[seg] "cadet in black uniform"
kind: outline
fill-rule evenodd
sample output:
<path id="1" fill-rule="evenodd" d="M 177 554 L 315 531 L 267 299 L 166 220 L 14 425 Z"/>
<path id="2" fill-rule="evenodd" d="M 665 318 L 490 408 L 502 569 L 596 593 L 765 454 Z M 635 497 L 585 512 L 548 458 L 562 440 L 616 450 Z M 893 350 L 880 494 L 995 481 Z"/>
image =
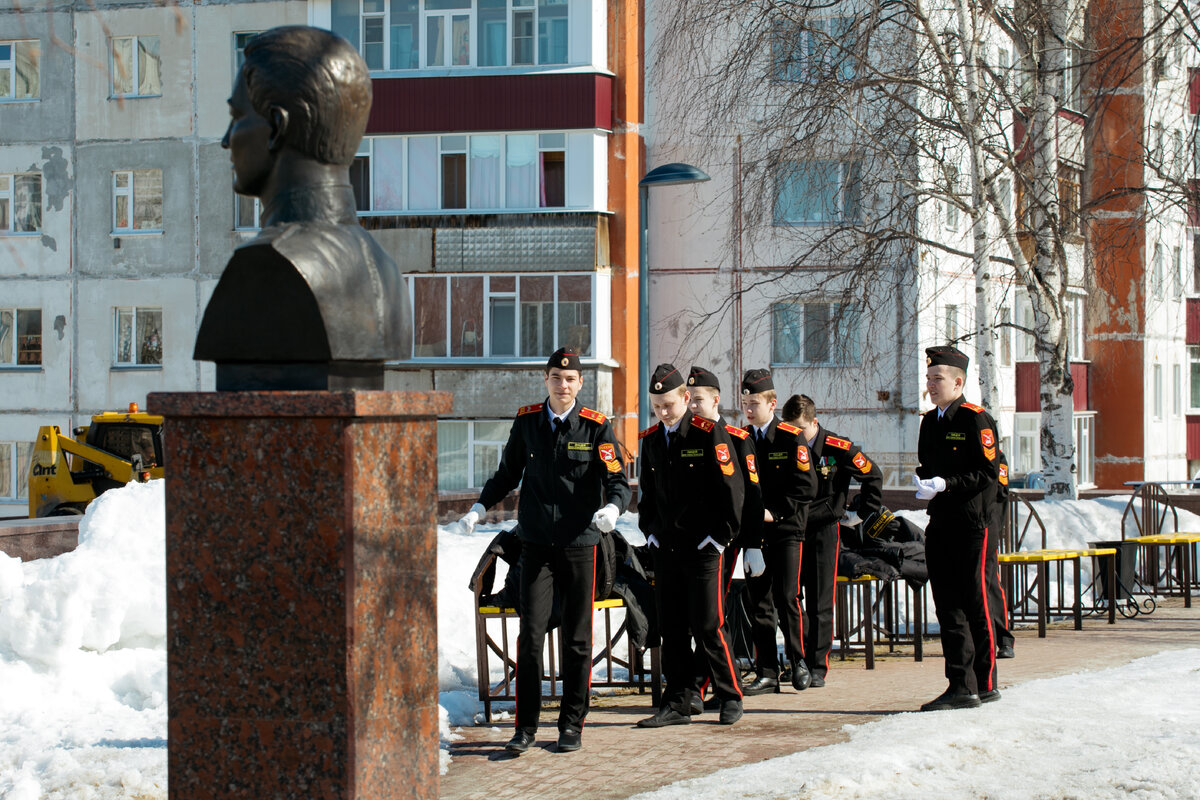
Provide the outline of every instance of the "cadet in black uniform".
<path id="1" fill-rule="evenodd" d="M 783 418 L 801 428 L 811 456 L 818 482 L 816 499 L 809 505 L 801 567 L 801 580 L 804 596 L 805 628 L 805 660 L 811 674 L 811 687 L 824 687 L 833 636 L 838 552 L 840 541 L 840 521 L 845 511 L 851 479 L 861 484 L 859 515 L 865 519 L 881 507 L 883 479 L 881 471 L 857 445 L 820 425 L 814 400 L 805 395 L 795 395 L 784 405 Z"/>
<path id="2" fill-rule="evenodd" d="M 997 686 L 994 633 L 986 595 L 986 561 L 991 542 L 998 471 L 998 448 L 995 422 L 983 407 L 962 401 L 968 357 L 951 346 L 927 348 L 927 391 L 936 408 L 924 414 L 920 427 L 917 472 L 914 478 L 918 499 L 928 499 L 929 524 L 926 530 L 926 558 L 945 661 L 945 673 L 949 683 L 946 692 L 921 707 L 923 711 L 972 707 L 1001 698 Z"/>
<path id="3" fill-rule="evenodd" d="M 804 534 L 809 503 L 816 495 L 817 483 L 810 453 L 799 428 L 779 421 L 774 415 L 777 399 L 770 371 L 762 369 L 747 371 L 742 382 L 742 404 L 749 426 L 745 429 L 754 438 L 764 507 L 763 552 L 766 568 L 761 576 L 748 578 L 747 585 L 756 655 L 757 679 L 744 691 L 748 696 L 779 691 L 779 668 L 775 629 L 777 622 L 784 635 L 785 653 L 791 668 L 791 682 L 796 691 L 808 688 L 811 678 L 805 659 L 800 573 Z"/>
<path id="4" fill-rule="evenodd" d="M 723 552 L 738 534 L 743 498 L 743 481 L 732 438 L 712 421 L 693 415 L 687 407 L 689 397 L 682 376 L 671 364 L 660 364 L 652 374 L 650 392 L 652 405 L 659 422 L 640 434 L 639 523 L 654 554 L 655 590 L 662 641 L 662 665 L 667 684 L 660 708 L 654 716 L 638 721 L 640 728 L 690 723 L 695 679 L 691 637 L 708 662 L 714 694 L 721 702 L 719 723 L 732 724 L 742 717 L 741 693 L 730 650 L 721 628 L 723 619 L 721 583 Z"/>
<path id="5" fill-rule="evenodd" d="M 689 407 L 693 415 L 712 420 L 732 437 L 737 461 L 742 467 L 744 497 L 738 536 L 723 553 L 722 606 L 726 616 L 723 626 L 726 642 L 733 645 L 732 632 L 728 622 L 730 590 L 739 552 L 744 552 L 746 560 L 755 560 L 758 575 L 763 571 L 761 530 L 763 518 L 763 507 L 753 443 L 748 433 L 742 429 L 725 423 L 720 414 L 720 385 L 716 375 L 702 367 L 692 366 L 687 381 L 690 396 Z M 697 678 L 692 709 L 697 714 L 701 699 L 707 689 L 710 677 L 707 660 L 698 648 L 695 661 Z"/>
<path id="6" fill-rule="evenodd" d="M 544 378 L 549 395 L 545 402 L 519 409 L 496 472 L 483 489 L 478 501 L 461 521 L 469 532 L 484 512 L 521 484 L 518 513 L 522 546 L 520 561 L 520 620 L 516 682 L 516 732 L 505 748 L 515 755 L 526 751 L 533 744 L 540 717 L 544 643 L 556 585 L 562 599 L 563 696 L 558 722 L 558 751 L 579 750 L 590 694 L 595 553 L 601 532 L 611 531 L 631 497 L 615 437 L 604 415 L 575 402 L 583 383 L 579 355 L 562 348 L 549 357 Z"/>
<path id="7" fill-rule="evenodd" d="M 1008 465 L 1004 452 L 996 448 L 999 462 L 997 487 L 992 534 L 988 537 L 991 544 L 988 553 L 987 573 L 989 609 L 994 627 L 997 658 L 1015 658 L 1014 646 L 1015 639 L 1009 627 L 1007 603 L 1001 582 L 998 561 L 1000 543 L 1005 530 L 1005 523 L 1008 509 L 1009 489 Z"/>

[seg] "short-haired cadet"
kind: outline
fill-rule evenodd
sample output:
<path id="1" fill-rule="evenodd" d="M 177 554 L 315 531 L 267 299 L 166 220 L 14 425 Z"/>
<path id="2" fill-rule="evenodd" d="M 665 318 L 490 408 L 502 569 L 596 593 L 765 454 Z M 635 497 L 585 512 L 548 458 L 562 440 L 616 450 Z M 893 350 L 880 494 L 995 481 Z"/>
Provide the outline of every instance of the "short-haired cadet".
<path id="1" fill-rule="evenodd" d="M 520 484 L 518 515 L 521 537 L 518 652 L 516 682 L 516 732 L 505 748 L 514 755 L 527 751 L 534 742 L 540 718 L 544 644 L 556 587 L 561 591 L 561 620 L 563 693 L 558 721 L 558 751 L 578 750 L 590 698 L 593 603 L 595 587 L 596 546 L 602 533 L 613 531 L 618 517 L 632 497 L 615 436 L 604 414 L 582 406 L 576 398 L 584 383 L 579 355 L 568 349 L 560 349 L 550 357 L 545 370 L 546 401 L 520 408 L 513 424 L 497 470 L 461 523 L 470 531 L 484 513 Z"/>
<path id="2" fill-rule="evenodd" d="M 781 629 L 793 688 L 799 691 L 809 688 L 811 677 L 805 658 L 800 572 L 808 508 L 816 494 L 817 483 L 810 453 L 800 428 L 779 420 L 775 413 L 777 398 L 771 373 L 764 369 L 752 369 L 746 373 L 741 384 L 743 412 L 749 424 L 745 429 L 754 438 L 764 507 L 763 542 L 762 553 L 766 571 L 755 577 L 750 562 L 746 560 L 748 574 L 747 587 L 751 612 L 757 678 L 744 692 L 749 695 L 779 692 L 780 667 L 776 643 L 776 624 Z"/>
<path id="3" fill-rule="evenodd" d="M 672 364 L 661 364 L 655 369 L 650 382 L 651 405 L 658 422 L 639 434 L 639 523 L 654 556 L 655 593 L 662 643 L 662 666 L 666 684 L 660 708 L 654 715 L 638 722 L 639 727 L 651 728 L 690 723 L 695 680 L 691 640 L 707 661 L 713 692 L 720 703 L 719 723 L 732 724 L 742 717 L 741 691 L 730 648 L 722 630 L 723 618 L 721 582 L 724 551 L 738 534 L 744 485 L 731 436 L 714 422 L 694 415 L 688 408 L 689 396 L 682 376 Z"/>
<path id="4" fill-rule="evenodd" d="M 920 707 L 926 711 L 972 707 L 998 699 L 994 630 L 987 598 L 986 561 L 992 538 L 999 533 L 992 530 L 999 466 L 995 421 L 983 407 L 964 401 L 963 394 L 969 357 L 950 345 L 926 348 L 926 388 L 935 408 L 925 413 L 921 421 L 918 446 L 919 465 L 913 478 L 917 499 L 929 500 L 926 534 L 926 559 L 945 661 L 947 691 Z"/>

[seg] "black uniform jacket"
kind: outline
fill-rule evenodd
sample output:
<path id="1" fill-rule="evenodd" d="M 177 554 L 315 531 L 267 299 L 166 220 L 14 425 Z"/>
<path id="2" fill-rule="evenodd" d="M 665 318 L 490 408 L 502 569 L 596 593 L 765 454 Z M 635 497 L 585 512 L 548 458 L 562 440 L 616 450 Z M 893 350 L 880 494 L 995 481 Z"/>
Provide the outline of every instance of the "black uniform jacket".
<path id="1" fill-rule="evenodd" d="M 975 404 L 964 402 L 961 396 L 947 407 L 943 419 L 939 421 L 936 407 L 924 415 L 920 426 L 917 475 L 923 479 L 942 477 L 946 483 L 946 489 L 929 501 L 928 510 L 931 521 L 940 524 L 959 525 L 981 530 L 991 523 L 999 471 L 999 447 L 995 422 L 986 410 Z"/>
<path id="2" fill-rule="evenodd" d="M 851 441 L 818 425 L 818 433 L 810 449 L 818 484 L 816 499 L 809 507 L 808 529 L 822 528 L 840 520 L 845 510 L 851 479 L 857 480 L 860 484 L 861 504 L 857 513 L 864 520 L 881 507 L 883 476 L 878 466 Z"/>
<path id="3" fill-rule="evenodd" d="M 497 470 L 480 493 L 479 503 L 488 509 L 521 484 L 518 512 L 522 539 L 537 544 L 559 546 L 589 546 L 598 543 L 600 533 L 589 525 L 596 511 L 609 502 L 624 512 L 632 495 L 623 467 L 618 444 L 605 415 L 575 403 L 557 434 L 552 433 L 545 402 L 521 408 L 514 421 Z"/>
<path id="4" fill-rule="evenodd" d="M 739 525 L 744 503 L 744 462 L 739 461 L 733 438 L 721 424 L 695 416 L 688 410 L 681 419 L 674 441 L 669 448 L 661 424 L 655 424 L 640 434 L 639 526 L 648 537 L 654 534 L 661 548 L 684 552 L 694 550 L 709 535 L 721 546 L 729 545 L 739 533 Z"/>
<path id="5" fill-rule="evenodd" d="M 733 543 L 740 548 L 757 548 L 762 547 L 763 504 L 756 452 L 753 440 L 745 430 L 726 423 L 719 417 L 717 423 L 731 436 L 738 463 L 742 468 L 744 495 L 739 532 Z"/>
<path id="6" fill-rule="evenodd" d="M 765 442 L 756 445 L 757 463 L 764 505 L 775 521 L 763 524 L 763 539 L 767 541 L 786 534 L 804 534 L 809 504 L 816 497 L 817 485 L 815 468 L 801 429 L 777 419 L 771 421 L 765 433 Z M 756 430 L 751 426 L 746 428 L 752 440 Z"/>

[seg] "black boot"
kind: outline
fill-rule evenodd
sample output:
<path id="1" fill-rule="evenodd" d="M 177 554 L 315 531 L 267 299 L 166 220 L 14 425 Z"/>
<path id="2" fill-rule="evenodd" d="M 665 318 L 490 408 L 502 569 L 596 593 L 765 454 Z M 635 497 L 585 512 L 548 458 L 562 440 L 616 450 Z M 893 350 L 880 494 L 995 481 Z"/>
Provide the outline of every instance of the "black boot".
<path id="1" fill-rule="evenodd" d="M 791 681 L 793 688 L 798 691 L 802 691 L 806 689 L 811 685 L 812 679 L 811 674 L 807 665 L 802 659 L 791 663 Z"/>
<path id="2" fill-rule="evenodd" d="M 517 728 L 513 737 L 505 746 L 506 751 L 512 754 L 517 755 L 524 753 L 534 744 L 535 738 L 535 734 L 534 730 L 526 728 Z"/>

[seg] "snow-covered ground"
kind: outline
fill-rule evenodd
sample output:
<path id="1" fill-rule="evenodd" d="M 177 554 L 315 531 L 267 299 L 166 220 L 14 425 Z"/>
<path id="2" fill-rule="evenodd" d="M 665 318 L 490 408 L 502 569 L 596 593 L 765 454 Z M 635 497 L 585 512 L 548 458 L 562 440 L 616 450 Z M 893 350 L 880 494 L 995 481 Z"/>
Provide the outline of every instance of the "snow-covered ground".
<path id="1" fill-rule="evenodd" d="M 27 563 L 0 554 L 0 800 L 88 800 L 165 797 L 166 774 L 164 502 L 162 481 L 111 491 L 92 504 L 81 523 L 79 548 L 56 558 Z M 951 729 L 940 715 L 906 715 L 855 729 L 851 742 L 795 756 L 813 768 L 768 762 L 733 777 L 712 776 L 701 789 L 664 789 L 690 796 L 701 791 L 723 797 L 827 796 L 1102 797 L 1116 793 L 1145 798 L 1200 797 L 1200 789 L 1166 763 L 1194 764 L 1200 739 L 1194 726 L 1170 721 L 1196 718 L 1200 696 L 1196 652 L 1158 656 L 1124 673 L 1119 670 L 1038 682 L 1007 691 L 1003 705 L 957 716 Z M 455 726 L 470 725 L 482 709 L 477 699 L 472 596 L 467 583 L 487 543 L 506 525 L 482 525 L 468 536 L 455 525 L 438 527 L 439 673 L 444 766 Z M 1089 540 L 1117 537 L 1125 497 L 1089 501 L 1035 504 L 1047 525 L 1049 547 L 1081 547 Z M 623 515 L 618 528 L 632 544 L 642 543 L 635 516 Z M 947 781 L 967 779 L 986 789 L 973 794 L 946 790 Z M 1102 763 L 1088 763 L 1083 752 L 1091 743 L 1108 744 Z M 1181 513 L 1180 529 L 1200 529 L 1200 518 Z M 1191 790 L 1169 795 L 1154 787 L 1191 785 Z M 1006 793 L 1017 772 L 1024 790 Z M 925 524 L 924 513 L 910 513 L 916 523 Z M 794 777 L 807 775 L 803 791 Z M 1046 709 L 1057 711 L 1048 723 Z"/>

